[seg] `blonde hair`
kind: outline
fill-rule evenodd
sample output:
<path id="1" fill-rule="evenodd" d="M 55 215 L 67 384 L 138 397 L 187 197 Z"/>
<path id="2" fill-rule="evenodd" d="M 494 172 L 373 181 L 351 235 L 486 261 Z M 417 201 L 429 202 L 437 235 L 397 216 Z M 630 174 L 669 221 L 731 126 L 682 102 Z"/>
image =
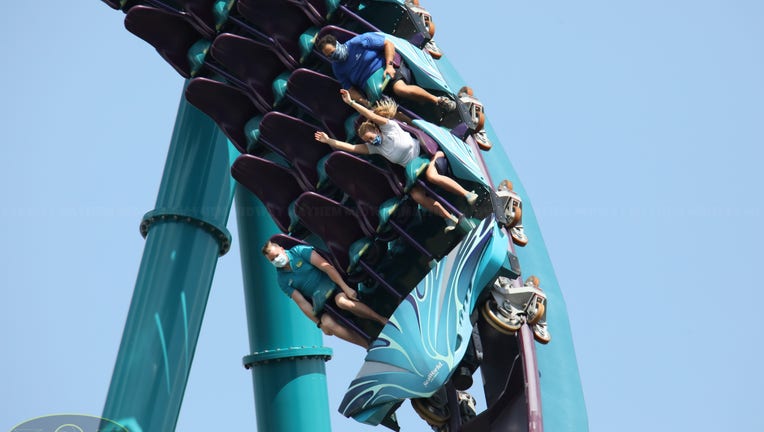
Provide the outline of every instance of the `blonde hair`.
<path id="1" fill-rule="evenodd" d="M 367 120 L 360 124 L 358 128 L 357 133 L 359 137 L 363 137 L 367 132 L 379 133 L 378 127 L 372 122 L 368 120 Z"/>
<path id="2" fill-rule="evenodd" d="M 373 108 L 372 111 L 376 114 L 386 118 L 391 119 L 397 114 L 398 104 L 392 99 L 387 97 L 378 101 Z"/>

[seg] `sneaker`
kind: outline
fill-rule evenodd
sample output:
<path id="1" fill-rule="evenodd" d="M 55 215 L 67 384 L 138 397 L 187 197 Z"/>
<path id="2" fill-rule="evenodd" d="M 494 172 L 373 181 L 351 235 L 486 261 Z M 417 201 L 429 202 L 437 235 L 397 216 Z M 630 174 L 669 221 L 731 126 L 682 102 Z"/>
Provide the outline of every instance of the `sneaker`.
<path id="1" fill-rule="evenodd" d="M 459 219 L 453 216 L 452 216 L 446 220 L 446 226 L 444 229 L 444 233 L 447 233 L 453 231 L 459 223 Z"/>
<path id="2" fill-rule="evenodd" d="M 465 196 L 468 205 L 472 206 L 476 203 L 478 196 L 474 191 L 470 191 Z"/>
<path id="3" fill-rule="evenodd" d="M 485 150 L 490 149 L 492 145 L 486 133 L 485 129 L 481 129 L 480 131 L 476 132 L 472 135 L 475 140 L 480 147 Z"/>
<path id="4" fill-rule="evenodd" d="M 441 58 L 442 56 L 442 52 L 436 45 L 434 40 L 430 40 L 425 44 L 426 45 L 422 48 L 427 52 L 436 60 Z"/>
<path id="5" fill-rule="evenodd" d="M 461 391 L 457 390 L 457 399 L 459 404 L 462 417 L 466 420 L 476 417 L 476 402 L 475 398 L 470 395 L 467 391 Z"/>
<path id="6" fill-rule="evenodd" d="M 437 106 L 443 110 L 445 112 L 450 112 L 455 111 L 457 107 L 456 102 L 447 97 L 443 96 L 442 96 L 438 98 L 437 102 Z"/>

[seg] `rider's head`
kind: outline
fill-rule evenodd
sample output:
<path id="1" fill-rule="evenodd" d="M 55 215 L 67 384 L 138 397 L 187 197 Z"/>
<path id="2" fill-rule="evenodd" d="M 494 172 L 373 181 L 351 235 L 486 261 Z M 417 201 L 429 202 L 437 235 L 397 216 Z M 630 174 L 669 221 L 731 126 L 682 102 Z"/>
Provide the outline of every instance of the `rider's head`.
<path id="1" fill-rule="evenodd" d="M 282 267 L 288 263 L 288 258 L 286 255 L 284 248 L 273 242 L 267 241 L 261 250 L 263 254 L 274 266 L 278 267 Z"/>
<path id="2" fill-rule="evenodd" d="M 328 34 L 320 38 L 316 44 L 316 48 L 326 56 L 331 58 L 332 55 L 336 49 L 337 44 L 337 40 L 335 36 Z"/>
<path id="3" fill-rule="evenodd" d="M 376 124 L 372 122 L 367 120 L 360 124 L 357 131 L 358 136 L 365 142 L 369 143 L 373 143 L 377 137 L 381 138 L 379 129 Z"/>

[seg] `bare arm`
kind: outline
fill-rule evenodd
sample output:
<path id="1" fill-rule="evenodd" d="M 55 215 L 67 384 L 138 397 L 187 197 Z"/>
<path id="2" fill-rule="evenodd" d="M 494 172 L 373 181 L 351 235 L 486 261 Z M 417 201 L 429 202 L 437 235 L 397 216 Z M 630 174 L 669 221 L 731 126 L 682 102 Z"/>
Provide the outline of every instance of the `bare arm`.
<path id="1" fill-rule="evenodd" d="M 313 314 L 313 310 L 312 306 L 303 296 L 298 290 L 294 290 L 291 295 L 292 300 L 296 303 L 302 312 L 312 321 L 318 325 L 319 319 Z"/>
<path id="2" fill-rule="evenodd" d="M 386 39 L 383 48 L 385 64 L 385 74 L 387 75 L 392 79 L 395 73 L 395 70 L 392 64 L 394 59 L 395 51 L 395 45 L 390 41 Z"/>
<path id="3" fill-rule="evenodd" d="M 325 132 L 317 131 L 314 136 L 317 141 L 327 144 L 331 147 L 340 150 L 358 154 L 369 154 L 368 148 L 366 144 L 352 144 L 342 141 L 336 140 L 329 137 Z"/>
<path id="4" fill-rule="evenodd" d="M 388 119 L 375 113 L 369 109 L 362 105 L 354 101 L 347 90 L 342 89 L 340 90 L 341 96 L 343 101 L 354 109 L 360 114 L 364 117 L 378 125 L 383 125 L 388 123 Z"/>
<path id="5" fill-rule="evenodd" d="M 346 283 L 342 278 L 337 270 L 327 261 L 317 253 L 314 250 L 311 254 L 310 263 L 328 275 L 331 280 L 340 287 L 343 292 L 352 300 L 357 300 L 357 293 L 349 286 Z"/>

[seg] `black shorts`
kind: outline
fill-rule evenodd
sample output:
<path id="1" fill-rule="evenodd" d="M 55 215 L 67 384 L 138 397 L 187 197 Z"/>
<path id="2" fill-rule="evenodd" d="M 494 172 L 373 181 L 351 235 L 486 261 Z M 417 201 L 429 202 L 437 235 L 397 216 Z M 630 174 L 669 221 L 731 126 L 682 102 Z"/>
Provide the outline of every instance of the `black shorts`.
<path id="1" fill-rule="evenodd" d="M 447 159 L 445 156 L 444 156 L 435 160 L 435 167 L 438 174 L 445 175 L 449 175 L 449 167 Z"/>
<path id="2" fill-rule="evenodd" d="M 409 68 L 404 64 L 406 63 L 401 62 L 399 67 L 394 66 L 395 70 L 395 74 L 385 88 L 383 93 L 391 96 L 393 95 L 392 90 L 393 86 L 397 81 L 401 80 L 405 83 L 411 83 L 411 72 Z"/>

